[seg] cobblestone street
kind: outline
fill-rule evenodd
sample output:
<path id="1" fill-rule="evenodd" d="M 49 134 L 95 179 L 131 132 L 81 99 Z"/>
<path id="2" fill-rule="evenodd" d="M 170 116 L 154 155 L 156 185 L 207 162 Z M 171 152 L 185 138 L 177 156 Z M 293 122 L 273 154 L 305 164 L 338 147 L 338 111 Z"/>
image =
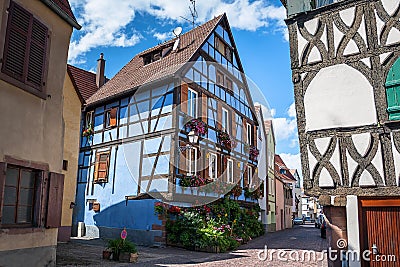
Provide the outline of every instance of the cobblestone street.
<path id="1" fill-rule="evenodd" d="M 319 261 L 323 250 L 327 249 L 327 244 L 325 239 L 320 238 L 319 229 L 314 228 L 313 224 L 297 226 L 291 229 L 274 233 L 269 233 L 262 237 L 255 239 L 240 247 L 235 252 L 215 254 L 190 251 L 183 249 L 170 247 L 160 248 L 156 248 L 138 247 L 139 253 L 139 259 L 136 264 L 120 263 L 101 259 L 102 251 L 105 247 L 105 243 L 102 239 L 92 240 L 74 240 L 65 244 L 59 244 L 57 252 L 57 266 L 169 266 L 279 266 L 306 266 L 314 267 L 327 266 L 326 259 Z M 306 261 L 302 261 L 303 251 L 315 251 L 315 257 L 311 256 L 311 261 L 306 255 Z M 259 259 L 259 256 L 266 259 L 265 261 Z M 264 250 L 267 244 L 268 249 Z M 279 254 L 282 259 L 278 259 Z M 288 262 L 283 260 L 288 258 Z M 317 259 L 315 262 L 313 258 Z"/>

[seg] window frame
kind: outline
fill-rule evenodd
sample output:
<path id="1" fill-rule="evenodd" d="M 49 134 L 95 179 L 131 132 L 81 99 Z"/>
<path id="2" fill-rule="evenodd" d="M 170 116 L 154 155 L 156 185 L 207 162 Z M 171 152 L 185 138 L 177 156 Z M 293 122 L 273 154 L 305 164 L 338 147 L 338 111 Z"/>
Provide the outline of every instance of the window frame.
<path id="1" fill-rule="evenodd" d="M 37 203 L 38 185 L 38 180 L 41 174 L 41 171 L 35 170 L 33 169 L 15 165 L 7 165 L 6 172 L 10 169 L 14 169 L 18 170 L 18 179 L 16 189 L 16 201 L 15 205 L 5 205 L 7 206 L 11 206 L 15 207 L 14 223 L 4 223 L 1 220 L 1 228 L 13 228 L 28 227 L 32 227 L 35 225 L 35 221 L 36 213 L 38 212 L 36 207 Z M 31 204 L 31 215 L 30 222 L 26 222 L 20 223 L 18 221 L 18 208 L 20 207 L 19 203 L 20 199 L 20 195 L 21 187 L 21 183 L 22 171 L 27 171 L 35 174 L 34 185 L 32 189 L 33 191 L 32 199 Z M 4 215 L 4 198 L 7 187 L 14 187 L 12 186 L 6 186 L 6 179 L 3 186 L 3 193 L 4 195 L 2 199 L 1 210 L 2 208 L 2 218 L 4 218 L 3 213 Z"/>
<path id="2" fill-rule="evenodd" d="M 187 176 L 191 176 L 196 175 L 197 171 L 197 162 L 198 158 L 197 151 L 197 147 L 188 147 L 186 151 L 187 151 L 186 164 L 188 172 L 187 171 Z M 194 160 L 192 160 L 192 155 L 194 155 Z M 194 171 L 193 172 L 192 167 L 194 167 Z"/>
<path id="3" fill-rule="evenodd" d="M 230 133 L 229 128 L 229 112 L 226 108 L 222 107 L 221 122 L 222 129 L 229 134 Z"/>
<path id="4" fill-rule="evenodd" d="M 111 150 L 106 150 L 108 151 L 97 151 L 95 157 L 94 167 L 93 176 L 93 183 L 107 183 L 109 182 L 110 164 L 111 154 Z M 102 162 L 105 163 L 101 160 L 101 156 L 102 156 L 105 155 L 107 157 L 105 161 L 106 165 L 106 171 L 105 169 L 106 174 L 104 178 L 99 178 L 99 173 L 105 171 L 103 170 L 98 170 L 100 169 L 100 165 Z"/>
<path id="5" fill-rule="evenodd" d="M 118 126 L 118 107 L 115 107 L 108 109 L 104 111 L 104 129 L 110 129 L 114 128 Z M 112 120 L 111 114 L 115 109 L 115 124 L 111 124 L 111 120 Z"/>
<path id="6" fill-rule="evenodd" d="M 251 187 L 252 183 L 252 166 L 247 166 L 247 179 L 249 187 Z"/>
<path id="7" fill-rule="evenodd" d="M 234 161 L 232 159 L 228 158 L 227 161 L 227 183 L 234 183 Z"/>
<path id="8" fill-rule="evenodd" d="M 94 127 L 93 122 L 94 115 L 94 111 L 90 111 L 86 113 L 85 120 L 85 124 L 86 128 L 93 127 Z"/>
<path id="9" fill-rule="evenodd" d="M 213 153 L 210 153 L 209 158 L 209 175 L 210 179 L 215 180 L 217 179 L 218 173 L 218 163 L 217 154 Z M 214 161 L 215 168 L 214 172 L 215 172 L 213 176 L 213 171 L 211 167 L 213 164 L 212 158 L 216 159 Z"/>
<path id="10" fill-rule="evenodd" d="M 187 104 L 188 102 L 187 110 L 187 114 L 192 117 L 195 118 L 197 118 L 198 112 L 198 92 L 191 88 L 188 88 L 188 97 Z M 191 96 L 195 96 L 194 98 Z"/>
<path id="11" fill-rule="evenodd" d="M 252 145 L 252 125 L 248 123 L 246 123 L 246 133 L 247 135 L 246 140 L 249 145 Z"/>
<path id="12" fill-rule="evenodd" d="M 47 82 L 49 61 L 49 57 L 51 38 L 50 40 L 51 32 L 50 27 L 39 18 L 37 17 L 31 12 L 13 1 L 9 1 L 8 10 L 12 10 L 14 5 L 16 5 L 25 11 L 30 14 L 30 19 L 29 28 L 31 29 L 33 24 L 35 21 L 45 27 L 47 31 L 45 43 L 43 46 L 44 50 L 43 65 L 41 81 L 42 82 L 41 86 L 37 87 L 26 80 L 28 75 L 29 55 L 29 51 L 30 45 L 32 41 L 31 36 L 26 36 L 27 40 L 27 47 L 25 51 L 24 64 L 24 73 L 21 79 L 14 77 L 8 73 L 4 72 L 4 68 L 7 57 L 8 51 L 9 29 L 11 21 L 11 12 L 8 12 L 8 18 L 4 18 L 0 28 L 0 31 L 5 37 L 0 39 L 0 52 L 3 59 L 0 63 L 0 79 L 13 85 L 29 93 L 41 98 L 45 100 L 47 99 Z M 23 79 L 24 81 L 20 80 Z"/>

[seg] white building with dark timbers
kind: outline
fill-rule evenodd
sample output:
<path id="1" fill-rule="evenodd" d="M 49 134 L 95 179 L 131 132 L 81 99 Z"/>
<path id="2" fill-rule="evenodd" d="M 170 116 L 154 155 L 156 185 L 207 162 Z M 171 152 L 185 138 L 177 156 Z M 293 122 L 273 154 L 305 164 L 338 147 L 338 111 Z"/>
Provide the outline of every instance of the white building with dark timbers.
<path id="1" fill-rule="evenodd" d="M 287 22 L 290 37 L 291 63 L 297 114 L 305 193 L 311 196 L 318 196 L 325 212 L 328 228 L 327 236 L 332 248 L 358 252 L 360 260 L 348 258 L 350 266 L 396 266 L 393 255 L 400 261 L 400 238 L 399 230 L 400 218 L 400 189 L 399 185 L 400 161 L 400 0 L 365 0 L 329 1 L 281 0 L 288 12 Z M 340 258 L 335 261 L 330 261 L 328 266 L 341 266 Z M 346 246 L 342 247 L 338 239 L 345 239 Z M 363 258 L 362 253 L 367 250 L 372 252 Z"/>

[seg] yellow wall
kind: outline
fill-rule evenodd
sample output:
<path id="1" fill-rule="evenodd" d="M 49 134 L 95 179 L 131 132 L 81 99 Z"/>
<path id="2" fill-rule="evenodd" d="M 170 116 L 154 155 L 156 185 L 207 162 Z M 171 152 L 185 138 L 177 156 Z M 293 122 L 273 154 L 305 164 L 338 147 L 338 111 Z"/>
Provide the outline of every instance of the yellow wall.
<path id="1" fill-rule="evenodd" d="M 64 131 L 63 127 L 62 92 L 65 74 L 69 42 L 72 31 L 72 27 L 63 20 L 40 1 L 28 1 L 16 0 L 14 1 L 29 11 L 50 29 L 50 44 L 48 60 L 48 72 L 46 84 L 47 94 L 52 96 L 44 100 L 0 79 L 0 161 L 4 161 L 5 155 L 24 160 L 48 164 L 51 172 L 61 173 L 62 167 L 63 145 L 63 137 Z M 0 234 L 0 251 L 30 247 L 42 247 L 56 244 L 57 236 L 57 229 L 44 229 L 39 234 L 35 232 L 22 234 Z M 0 37 L 0 55 L 3 56 L 4 38 L 7 14 L 6 9 L 9 4 L 9 0 L 0 2 L 0 19 L 2 31 Z"/>
<path id="2" fill-rule="evenodd" d="M 76 188 L 78 164 L 79 149 L 80 129 L 81 107 L 81 102 L 74 88 L 71 80 L 68 74 L 66 72 L 63 93 L 63 106 L 64 128 L 64 154 L 63 159 L 68 161 L 68 170 L 61 172 L 65 175 L 64 186 L 64 190 L 63 205 L 61 226 L 72 226 L 72 209 L 70 209 L 70 203 L 75 201 Z"/>

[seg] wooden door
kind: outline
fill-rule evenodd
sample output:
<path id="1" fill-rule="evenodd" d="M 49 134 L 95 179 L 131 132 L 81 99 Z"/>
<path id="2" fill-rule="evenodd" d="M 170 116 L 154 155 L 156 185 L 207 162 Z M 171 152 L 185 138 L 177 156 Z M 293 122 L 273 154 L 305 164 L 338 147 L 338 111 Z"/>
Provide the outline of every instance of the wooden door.
<path id="1" fill-rule="evenodd" d="M 371 253 L 369 262 L 362 259 L 362 266 L 377 267 L 396 266 L 400 260 L 400 251 L 399 247 L 400 241 L 400 199 L 367 199 L 365 200 L 361 200 L 361 220 L 360 239 L 362 246 L 362 251 L 369 250 L 373 252 L 376 246 L 376 253 Z"/>

